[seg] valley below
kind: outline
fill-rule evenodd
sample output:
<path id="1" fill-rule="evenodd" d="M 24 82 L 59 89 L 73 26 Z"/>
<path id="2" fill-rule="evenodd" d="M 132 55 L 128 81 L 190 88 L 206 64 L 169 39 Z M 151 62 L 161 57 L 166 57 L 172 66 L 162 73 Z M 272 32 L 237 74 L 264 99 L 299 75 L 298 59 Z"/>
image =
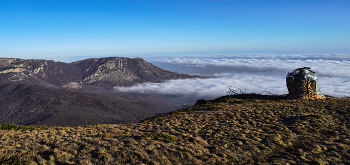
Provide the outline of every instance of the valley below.
<path id="1" fill-rule="evenodd" d="M 7 123 L 25 125 L 77 125 L 94 124 L 111 123 L 118 124 L 135 123 L 150 116 L 165 113 L 183 108 L 184 104 L 170 100 L 166 98 L 149 94 L 117 93 L 113 92 L 83 91 L 75 91 L 64 89 L 55 89 L 47 88 L 36 85 L 14 84 L 7 84 L 5 85 L 0 85 L 0 123 Z"/>

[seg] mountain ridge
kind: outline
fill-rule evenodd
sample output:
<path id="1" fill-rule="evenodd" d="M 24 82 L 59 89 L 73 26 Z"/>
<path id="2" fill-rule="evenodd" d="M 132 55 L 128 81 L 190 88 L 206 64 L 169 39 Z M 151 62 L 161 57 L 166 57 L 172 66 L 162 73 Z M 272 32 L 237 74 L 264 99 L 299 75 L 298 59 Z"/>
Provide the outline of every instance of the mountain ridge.
<path id="1" fill-rule="evenodd" d="M 30 85 L 38 85 L 46 87 L 55 88 L 81 89 L 88 90 L 111 90 L 115 86 L 128 86 L 145 82 L 160 82 L 165 80 L 198 77 L 184 74 L 180 74 L 164 70 L 155 66 L 140 58 L 112 57 L 108 57 L 104 58 L 91 58 L 70 63 L 58 62 L 51 60 L 37 60 L 31 59 L 27 60 L 16 58 L 0 58 L 0 80 L 1 84 L 17 82 Z"/>
<path id="2" fill-rule="evenodd" d="M 0 58 L 0 123 L 6 123 L 26 125 L 73 125 L 90 124 L 113 123 L 117 124 L 124 123 L 135 123 L 147 117 L 168 112 L 182 108 L 184 104 L 170 100 L 164 97 L 150 94 L 123 93 L 113 91 L 114 86 L 128 86 L 145 82 L 159 82 L 171 79 L 188 78 L 197 77 L 184 74 L 179 74 L 161 69 L 148 62 L 140 58 L 109 57 L 105 58 L 91 58 L 70 63 L 58 62 L 51 60 L 37 60 L 31 59 L 27 60 L 16 58 Z"/>

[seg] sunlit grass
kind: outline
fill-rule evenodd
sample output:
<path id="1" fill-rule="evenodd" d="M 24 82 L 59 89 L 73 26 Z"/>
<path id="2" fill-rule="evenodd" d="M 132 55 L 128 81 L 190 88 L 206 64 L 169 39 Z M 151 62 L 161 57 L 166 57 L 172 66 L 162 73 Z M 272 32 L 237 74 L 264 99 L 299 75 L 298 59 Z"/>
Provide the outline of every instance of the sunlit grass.
<path id="1" fill-rule="evenodd" d="M 350 98 L 330 98 L 318 101 L 294 100 L 286 100 L 278 96 L 273 98 L 269 96 L 243 95 L 226 96 L 210 101 L 203 101 L 198 105 L 182 110 L 146 119 L 142 122 L 128 125 L 118 124 L 109 124 L 74 126 L 24 126 L 9 124 L 0 124 L 0 164 L 18 164 L 22 163 L 51 164 L 231 164 L 287 164 L 349 164 L 350 142 L 350 130 L 349 126 L 350 114 Z"/>

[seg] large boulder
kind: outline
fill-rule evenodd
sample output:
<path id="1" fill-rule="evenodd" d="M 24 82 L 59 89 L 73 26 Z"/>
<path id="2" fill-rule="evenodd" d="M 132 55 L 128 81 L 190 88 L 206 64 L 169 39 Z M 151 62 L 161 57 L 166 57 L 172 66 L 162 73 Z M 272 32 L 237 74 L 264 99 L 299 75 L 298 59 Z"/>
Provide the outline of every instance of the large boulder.
<path id="1" fill-rule="evenodd" d="M 316 73 L 310 70 L 312 68 L 308 67 L 303 67 L 305 68 L 299 68 L 288 74 L 286 78 L 287 87 L 289 92 L 288 99 L 323 99 L 326 97 L 325 96 L 321 94 L 317 77 Z"/>

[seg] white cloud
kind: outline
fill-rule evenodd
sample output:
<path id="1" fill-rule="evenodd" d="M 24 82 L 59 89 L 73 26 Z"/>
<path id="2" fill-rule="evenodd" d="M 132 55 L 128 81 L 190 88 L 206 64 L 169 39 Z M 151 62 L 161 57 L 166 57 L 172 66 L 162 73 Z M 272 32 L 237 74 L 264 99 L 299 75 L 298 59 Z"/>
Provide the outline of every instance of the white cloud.
<path id="1" fill-rule="evenodd" d="M 300 67 L 309 67 L 317 73 L 320 85 L 321 93 L 338 97 L 350 96 L 350 57 L 343 55 L 327 55 L 305 56 L 298 55 L 294 56 L 226 56 L 199 56 L 177 57 L 171 58 L 167 57 L 148 60 L 157 63 L 162 63 L 163 68 L 179 72 L 211 76 L 213 78 L 203 79 L 194 79 L 172 80 L 161 83 L 148 83 L 140 84 L 130 87 L 116 87 L 115 90 L 122 92 L 134 92 L 158 94 L 170 96 L 178 99 L 194 101 L 198 99 L 213 99 L 225 95 L 228 90 L 227 86 L 231 86 L 235 88 L 246 89 L 248 93 L 259 93 L 265 89 L 274 94 L 284 94 L 288 93 L 286 86 L 285 78 L 288 72 L 291 72 Z M 172 65 L 172 67 L 166 68 L 167 64 Z"/>
<path id="2" fill-rule="evenodd" d="M 298 59 L 299 56 L 291 56 L 287 59 L 286 56 L 280 56 L 272 58 L 271 57 L 267 58 L 258 57 L 251 58 L 245 57 L 241 58 L 234 56 L 230 58 L 226 57 L 222 58 L 215 57 L 211 58 L 205 58 L 201 59 L 195 58 L 164 58 L 152 61 L 167 63 L 191 65 L 206 67 L 230 67 L 236 71 L 254 72 L 275 71 L 288 71 L 290 72 L 297 68 L 309 66 L 315 71 L 320 74 L 324 75 L 328 75 L 349 76 L 347 70 L 350 66 L 350 57 L 344 56 L 338 57 L 340 56 L 335 56 L 334 59 L 330 59 L 330 57 L 326 56 L 328 60 L 312 57 L 315 59 L 310 58 L 302 57 L 305 59 Z M 344 57 L 344 59 L 340 58 Z"/>
<path id="3" fill-rule="evenodd" d="M 275 76 L 255 75 L 251 74 L 247 74 L 243 76 L 240 74 L 236 74 L 228 76 L 204 79 L 191 79 L 171 80 L 161 83 L 146 83 L 140 84 L 130 87 L 116 87 L 115 90 L 121 92 L 149 93 L 154 94 L 158 94 L 167 96 L 183 101 L 187 100 L 193 102 L 199 99 L 213 99 L 227 94 L 228 90 L 228 86 L 245 90 L 249 93 L 259 93 L 266 89 L 273 93 L 287 93 L 286 87 L 280 84 L 285 82 L 280 80 Z M 271 83 L 268 84 L 264 83 L 267 81 Z"/>

